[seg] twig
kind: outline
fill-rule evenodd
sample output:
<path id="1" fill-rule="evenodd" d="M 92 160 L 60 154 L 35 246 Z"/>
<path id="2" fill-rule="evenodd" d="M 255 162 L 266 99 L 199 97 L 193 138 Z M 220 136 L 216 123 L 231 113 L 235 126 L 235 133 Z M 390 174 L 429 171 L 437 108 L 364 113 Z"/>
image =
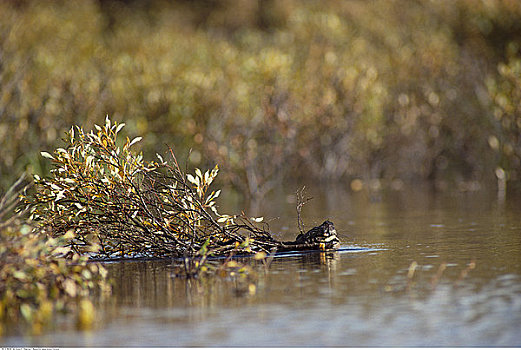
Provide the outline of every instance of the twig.
<path id="1" fill-rule="evenodd" d="M 302 207 L 312 199 L 312 197 L 311 197 L 304 199 L 304 195 L 305 187 L 304 185 L 301 190 L 297 190 L 296 193 L 296 199 L 297 203 L 296 205 L 297 217 L 298 227 L 301 234 L 305 233 L 304 232 L 304 224 L 301 215 Z"/>

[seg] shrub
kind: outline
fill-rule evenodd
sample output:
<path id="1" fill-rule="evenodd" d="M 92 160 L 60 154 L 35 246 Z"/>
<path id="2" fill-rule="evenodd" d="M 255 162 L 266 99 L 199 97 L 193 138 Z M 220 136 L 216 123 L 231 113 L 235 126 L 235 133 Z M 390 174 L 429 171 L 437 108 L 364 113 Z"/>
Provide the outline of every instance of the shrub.
<path id="1" fill-rule="evenodd" d="M 506 64 L 500 64 L 498 68 L 499 76 L 496 80 L 490 78 L 488 86 L 494 108 L 495 126 L 491 131 L 488 139 L 490 147 L 497 153 L 498 159 L 498 177 L 502 176 L 500 171 L 507 171 L 508 180 L 519 180 L 521 175 L 521 92 L 519 88 L 521 85 L 521 57 L 515 55 Z"/>
<path id="2" fill-rule="evenodd" d="M 140 146 L 145 156 L 152 157 L 158 145 L 175 144 L 180 155 L 191 151 L 190 161 L 193 166 L 210 167 L 210 159 L 225 168 L 217 182 L 233 185 L 244 193 L 260 197 L 282 181 L 346 181 L 354 178 L 420 180 L 486 180 L 502 162 L 488 145 L 489 131 L 496 123 L 486 81 L 502 79 L 498 64 L 509 65 L 509 48 L 519 47 L 519 2 L 510 0 L 480 1 L 463 0 L 438 2 L 410 1 L 406 7 L 401 1 L 343 2 L 332 1 L 232 2 L 225 0 L 210 2 L 119 2 L 94 1 L 0 2 L 0 85 L 0 140 L 2 152 L 0 159 L 0 188 L 6 188 L 16 174 L 27 168 L 32 173 L 47 174 L 49 165 L 37 157 L 38 150 L 58 147 L 57 139 L 72 125 L 92 126 L 101 114 L 127 120 L 128 132 L 147 136 Z"/>
<path id="3" fill-rule="evenodd" d="M 29 221 L 22 222 L 20 213 L 14 215 L 10 209 L 18 204 L 18 197 L 16 192 L 9 192 L 0 203 L 0 336 L 3 330 L 18 324 L 22 320 L 31 326 L 32 332 L 39 333 L 57 311 L 75 310 L 79 301 L 82 305 L 91 304 L 90 297 L 97 292 L 110 292 L 110 287 L 106 279 L 107 272 L 102 265 L 87 262 L 89 257 L 72 253 L 70 248 L 65 245 L 68 240 L 74 239 L 75 235 L 71 230 L 59 238 L 46 237 Z M 80 324 L 87 327 L 91 325 L 93 317 L 92 313 L 86 314 L 80 310 L 78 316 L 84 321 Z"/>
<path id="4" fill-rule="evenodd" d="M 69 130 L 66 148 L 58 148 L 52 154 L 41 152 L 44 157 L 52 159 L 55 167 L 50 178 L 35 177 L 36 191 L 25 199 L 31 212 L 31 217 L 41 225 L 43 232 L 55 237 L 60 237 L 72 230 L 76 234 L 67 244 L 73 253 L 84 254 L 96 246 L 96 256 L 100 258 L 149 257 L 184 257 L 200 258 L 204 261 L 208 255 L 251 251 L 251 249 L 268 251 L 272 240 L 270 235 L 252 225 L 250 219 L 218 214 L 215 200 L 221 191 L 210 191 L 209 187 L 218 173 L 217 166 L 203 174 L 198 168 L 194 175 L 185 175 L 171 150 L 172 165 L 157 154 L 158 161 L 145 162 L 141 153 L 134 153 L 131 148 L 141 137 L 120 143 L 117 136 L 125 124 L 112 123 L 108 117 L 103 128 L 95 124 L 95 129 L 87 133 L 77 125 Z M 238 234 L 240 230 L 248 232 L 248 237 Z"/>

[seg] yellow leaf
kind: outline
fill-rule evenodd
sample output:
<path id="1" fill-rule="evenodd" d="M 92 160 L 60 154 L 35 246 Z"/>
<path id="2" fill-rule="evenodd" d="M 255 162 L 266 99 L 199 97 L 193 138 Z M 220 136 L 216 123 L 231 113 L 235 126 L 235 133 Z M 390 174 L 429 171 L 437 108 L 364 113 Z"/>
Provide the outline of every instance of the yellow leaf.
<path id="1" fill-rule="evenodd" d="M 22 304 L 20 307 L 20 311 L 22 315 L 27 321 L 31 321 L 32 317 L 33 311 L 30 305 L 28 304 Z"/>
<path id="2" fill-rule="evenodd" d="M 18 270 L 13 273 L 13 277 L 21 281 L 25 281 L 27 278 L 27 276 L 25 272 L 21 271 Z"/>
<path id="3" fill-rule="evenodd" d="M 61 256 L 68 254 L 70 252 L 70 248 L 68 247 L 58 247 L 54 249 L 52 253 L 55 255 L 63 255 Z"/>
<path id="4" fill-rule="evenodd" d="M 87 299 L 82 299 L 79 304 L 79 308 L 77 324 L 80 329 L 87 329 L 91 328 L 95 319 L 95 310 L 94 306 L 91 301 Z"/>
<path id="5" fill-rule="evenodd" d="M 68 240 L 73 239 L 75 235 L 74 236 L 74 231 L 72 230 L 68 230 L 62 237 L 63 239 Z"/>
<path id="6" fill-rule="evenodd" d="M 74 297 L 77 295 L 77 287 L 74 281 L 69 279 L 66 279 L 63 283 L 63 287 L 65 291 L 69 296 Z"/>
<path id="7" fill-rule="evenodd" d="M 256 292 L 256 286 L 253 284 L 249 284 L 248 289 L 250 295 L 254 295 Z"/>
<path id="8" fill-rule="evenodd" d="M 255 260 L 261 260 L 265 258 L 266 257 L 266 253 L 261 251 L 261 252 L 256 253 L 254 257 Z"/>
<path id="9" fill-rule="evenodd" d="M 232 268 L 237 267 L 239 266 L 237 262 L 233 260 L 232 260 L 228 262 L 227 261 L 226 265 L 228 268 Z"/>

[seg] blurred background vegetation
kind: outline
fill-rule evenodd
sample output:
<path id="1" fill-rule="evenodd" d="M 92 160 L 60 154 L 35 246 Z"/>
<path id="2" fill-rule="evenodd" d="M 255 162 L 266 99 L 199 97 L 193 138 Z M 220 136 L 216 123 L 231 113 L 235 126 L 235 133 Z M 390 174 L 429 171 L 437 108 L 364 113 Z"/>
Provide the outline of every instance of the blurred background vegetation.
<path id="1" fill-rule="evenodd" d="M 189 156 L 189 165 L 207 168 L 220 164 L 220 181 L 252 196 L 261 196 L 280 184 L 342 181 L 355 190 L 366 184 L 399 188 L 415 182 L 429 181 L 438 189 L 472 190 L 495 184 L 499 176 L 515 184 L 521 177 L 521 0 L 372 1 L 218 0 L 138 1 L 83 0 L 43 1 L 0 1 L 0 194 L 24 171 L 46 175 L 50 165 L 38 152 L 59 147 L 65 131 L 75 124 L 90 129 L 94 123 L 102 124 L 107 113 L 115 121 L 125 122 L 130 136 L 144 136 L 141 146 L 146 158 L 173 147 L 181 160 Z"/>

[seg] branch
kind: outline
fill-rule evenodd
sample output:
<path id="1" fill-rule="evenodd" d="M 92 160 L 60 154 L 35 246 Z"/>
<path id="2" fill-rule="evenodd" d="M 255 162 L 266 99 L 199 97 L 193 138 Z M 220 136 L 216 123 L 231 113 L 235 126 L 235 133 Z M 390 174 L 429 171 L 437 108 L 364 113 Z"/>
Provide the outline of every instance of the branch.
<path id="1" fill-rule="evenodd" d="M 296 192 L 296 207 L 297 215 L 298 227 L 301 234 L 303 234 L 305 230 L 304 229 L 304 223 L 303 223 L 301 215 L 302 207 L 311 200 L 312 200 L 312 197 L 311 197 L 304 199 L 305 186 L 299 191 L 298 189 Z"/>

